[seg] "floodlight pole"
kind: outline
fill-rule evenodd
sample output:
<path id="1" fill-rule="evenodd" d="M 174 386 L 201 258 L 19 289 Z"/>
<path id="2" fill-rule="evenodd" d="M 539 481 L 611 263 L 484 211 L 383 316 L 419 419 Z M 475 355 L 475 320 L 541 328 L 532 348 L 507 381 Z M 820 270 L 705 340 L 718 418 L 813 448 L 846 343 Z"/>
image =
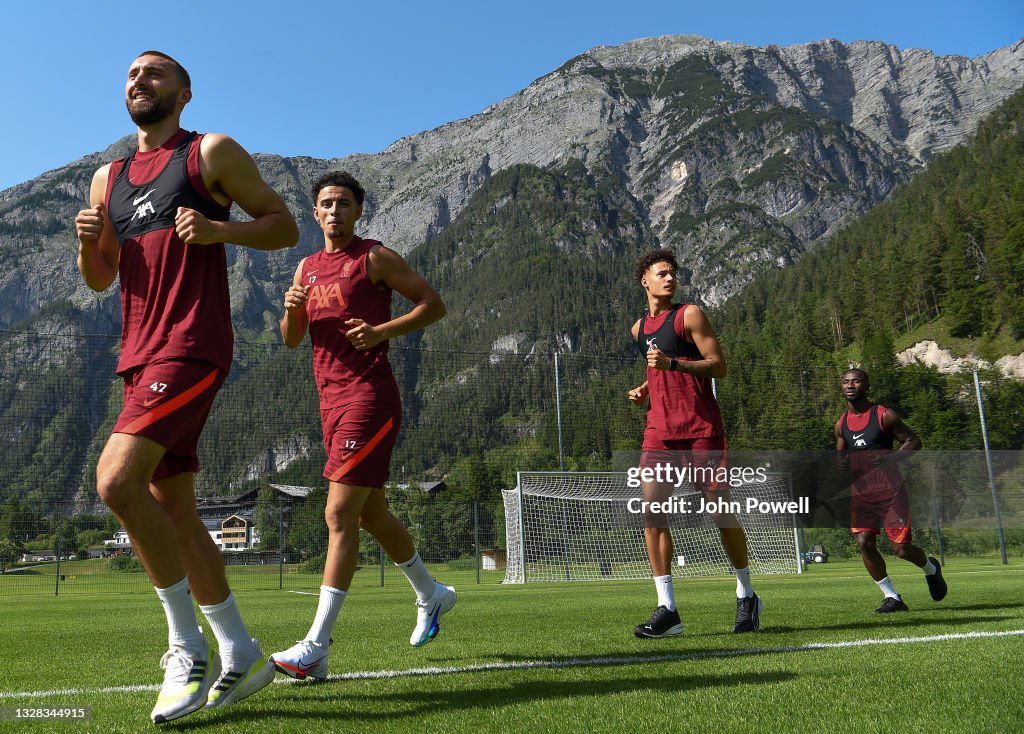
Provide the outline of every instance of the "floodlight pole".
<path id="1" fill-rule="evenodd" d="M 560 394 L 559 356 L 557 352 L 554 355 L 555 396 L 556 398 L 556 410 L 559 452 L 559 470 L 565 472 L 563 441 L 563 435 Z"/>
<path id="2" fill-rule="evenodd" d="M 995 480 L 987 430 L 987 426 L 984 412 L 982 395 L 978 371 L 974 370 L 973 376 L 979 413 L 981 429 L 987 465 L 990 486 L 993 498 L 996 527 L 1000 544 L 1001 560 L 1004 565 L 1008 564 L 1006 545 L 1001 520 L 1000 503 Z"/>

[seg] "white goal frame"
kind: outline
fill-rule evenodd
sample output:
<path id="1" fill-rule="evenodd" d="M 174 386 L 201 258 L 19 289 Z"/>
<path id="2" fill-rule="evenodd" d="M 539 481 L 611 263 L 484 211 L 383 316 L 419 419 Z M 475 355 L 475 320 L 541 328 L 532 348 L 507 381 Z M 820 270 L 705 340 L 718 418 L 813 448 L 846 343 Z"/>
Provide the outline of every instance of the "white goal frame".
<path id="1" fill-rule="evenodd" d="M 641 497 L 642 489 L 628 487 L 626 472 L 517 472 L 517 487 L 502 492 L 506 518 L 507 558 L 505 583 L 650 579 L 651 571 L 644 541 L 642 516 L 627 511 L 628 500 Z M 794 515 L 742 513 L 736 515 L 747 536 L 751 571 L 756 574 L 801 573 L 800 538 Z M 670 524 L 674 546 L 673 577 L 730 576 L 734 572 L 723 550 L 719 533 L 707 514 L 673 515 Z M 791 475 L 767 473 L 767 482 L 751 482 L 730 488 L 731 499 L 744 503 L 748 496 L 771 501 L 792 501 Z M 700 492 L 692 485 L 678 488 L 672 497 L 691 501 L 696 508 Z"/>

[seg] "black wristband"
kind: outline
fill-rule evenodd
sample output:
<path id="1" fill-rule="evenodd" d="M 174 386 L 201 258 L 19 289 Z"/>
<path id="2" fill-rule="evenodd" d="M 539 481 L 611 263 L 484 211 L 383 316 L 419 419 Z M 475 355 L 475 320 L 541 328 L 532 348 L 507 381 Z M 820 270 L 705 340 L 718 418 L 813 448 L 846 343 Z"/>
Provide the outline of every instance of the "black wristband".
<path id="1" fill-rule="evenodd" d="M 668 370 L 671 371 L 676 371 L 677 369 L 677 361 L 675 358 L 671 358 L 670 357 Z"/>

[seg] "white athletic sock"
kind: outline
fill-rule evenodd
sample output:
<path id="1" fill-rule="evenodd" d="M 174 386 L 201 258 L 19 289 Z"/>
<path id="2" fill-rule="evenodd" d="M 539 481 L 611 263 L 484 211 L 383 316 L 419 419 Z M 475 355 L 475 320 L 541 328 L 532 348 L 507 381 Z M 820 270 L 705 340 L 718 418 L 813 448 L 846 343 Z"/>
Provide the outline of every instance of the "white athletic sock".
<path id="1" fill-rule="evenodd" d="M 673 583 L 673 579 L 671 575 L 654 577 L 658 598 L 658 605 L 666 607 L 671 611 L 676 611 L 676 606 L 674 596 Z"/>
<path id="2" fill-rule="evenodd" d="M 394 564 L 403 572 L 416 593 L 418 600 L 427 601 L 432 597 L 436 589 L 436 582 L 427 569 L 417 551 L 411 559 L 403 563 Z"/>
<path id="3" fill-rule="evenodd" d="M 924 573 L 926 576 L 930 576 L 934 575 L 938 571 L 936 564 L 929 558 L 923 568 Z"/>
<path id="4" fill-rule="evenodd" d="M 339 613 L 347 596 L 347 592 L 333 587 L 322 585 L 320 589 L 320 596 L 317 611 L 311 627 L 305 639 L 315 641 L 327 649 Z"/>
<path id="5" fill-rule="evenodd" d="M 737 581 L 736 594 L 738 598 L 748 598 L 754 596 L 754 592 L 750 580 L 749 566 L 742 569 L 735 569 L 735 573 Z"/>
<path id="6" fill-rule="evenodd" d="M 207 620 L 218 642 L 223 671 L 246 671 L 259 656 L 259 651 L 248 632 L 240 615 L 234 595 L 230 592 L 226 600 L 216 605 L 200 605 L 200 609 Z"/>
<path id="7" fill-rule="evenodd" d="M 208 650 L 207 644 L 198 625 L 187 576 L 177 583 L 164 589 L 154 588 L 163 605 L 168 624 L 168 637 L 169 647 L 179 647 L 191 654 L 205 656 Z"/>
<path id="8" fill-rule="evenodd" d="M 899 598 L 899 596 L 896 592 L 891 582 L 890 578 L 887 576 L 881 580 L 875 582 L 884 593 L 885 597 L 894 598 Z"/>

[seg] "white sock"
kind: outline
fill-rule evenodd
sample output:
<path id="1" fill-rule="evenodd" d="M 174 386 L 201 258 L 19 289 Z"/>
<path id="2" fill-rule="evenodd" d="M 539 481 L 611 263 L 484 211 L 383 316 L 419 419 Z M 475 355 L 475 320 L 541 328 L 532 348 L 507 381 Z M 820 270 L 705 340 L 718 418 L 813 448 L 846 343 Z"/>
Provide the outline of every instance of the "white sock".
<path id="1" fill-rule="evenodd" d="M 899 598 L 899 596 L 896 592 L 891 582 L 890 578 L 887 576 L 881 580 L 875 582 L 884 593 L 885 597 L 894 598 Z"/>
<path id="2" fill-rule="evenodd" d="M 260 657 L 259 651 L 248 632 L 240 615 L 234 595 L 230 592 L 226 600 L 216 605 L 200 605 L 200 609 L 207 620 L 217 640 L 223 671 L 246 671 L 253 662 Z"/>
<path id="3" fill-rule="evenodd" d="M 749 566 L 742 569 L 735 569 L 735 573 L 737 581 L 736 594 L 738 598 L 748 598 L 754 596 L 754 592 L 750 580 Z"/>
<path id="4" fill-rule="evenodd" d="M 426 568 L 417 551 L 411 559 L 403 563 L 394 564 L 403 572 L 416 593 L 417 597 L 420 601 L 426 601 L 432 597 L 435 592 L 437 583 Z"/>
<path id="5" fill-rule="evenodd" d="M 177 583 L 164 589 L 154 588 L 163 605 L 168 624 L 168 635 L 169 647 L 179 647 L 190 653 L 205 656 L 208 650 L 207 644 L 198 625 L 187 576 Z"/>
<path id="6" fill-rule="evenodd" d="M 654 577 L 658 598 L 658 605 L 663 606 L 672 611 L 676 611 L 673 586 L 673 579 L 671 575 Z"/>
<path id="7" fill-rule="evenodd" d="M 332 587 L 322 585 L 320 589 L 320 596 L 317 611 L 311 627 L 306 636 L 307 640 L 315 641 L 326 648 L 330 643 L 331 634 L 348 592 Z"/>
<path id="8" fill-rule="evenodd" d="M 935 575 L 938 569 L 936 564 L 929 558 L 923 568 L 924 573 L 926 576 L 930 576 Z"/>

